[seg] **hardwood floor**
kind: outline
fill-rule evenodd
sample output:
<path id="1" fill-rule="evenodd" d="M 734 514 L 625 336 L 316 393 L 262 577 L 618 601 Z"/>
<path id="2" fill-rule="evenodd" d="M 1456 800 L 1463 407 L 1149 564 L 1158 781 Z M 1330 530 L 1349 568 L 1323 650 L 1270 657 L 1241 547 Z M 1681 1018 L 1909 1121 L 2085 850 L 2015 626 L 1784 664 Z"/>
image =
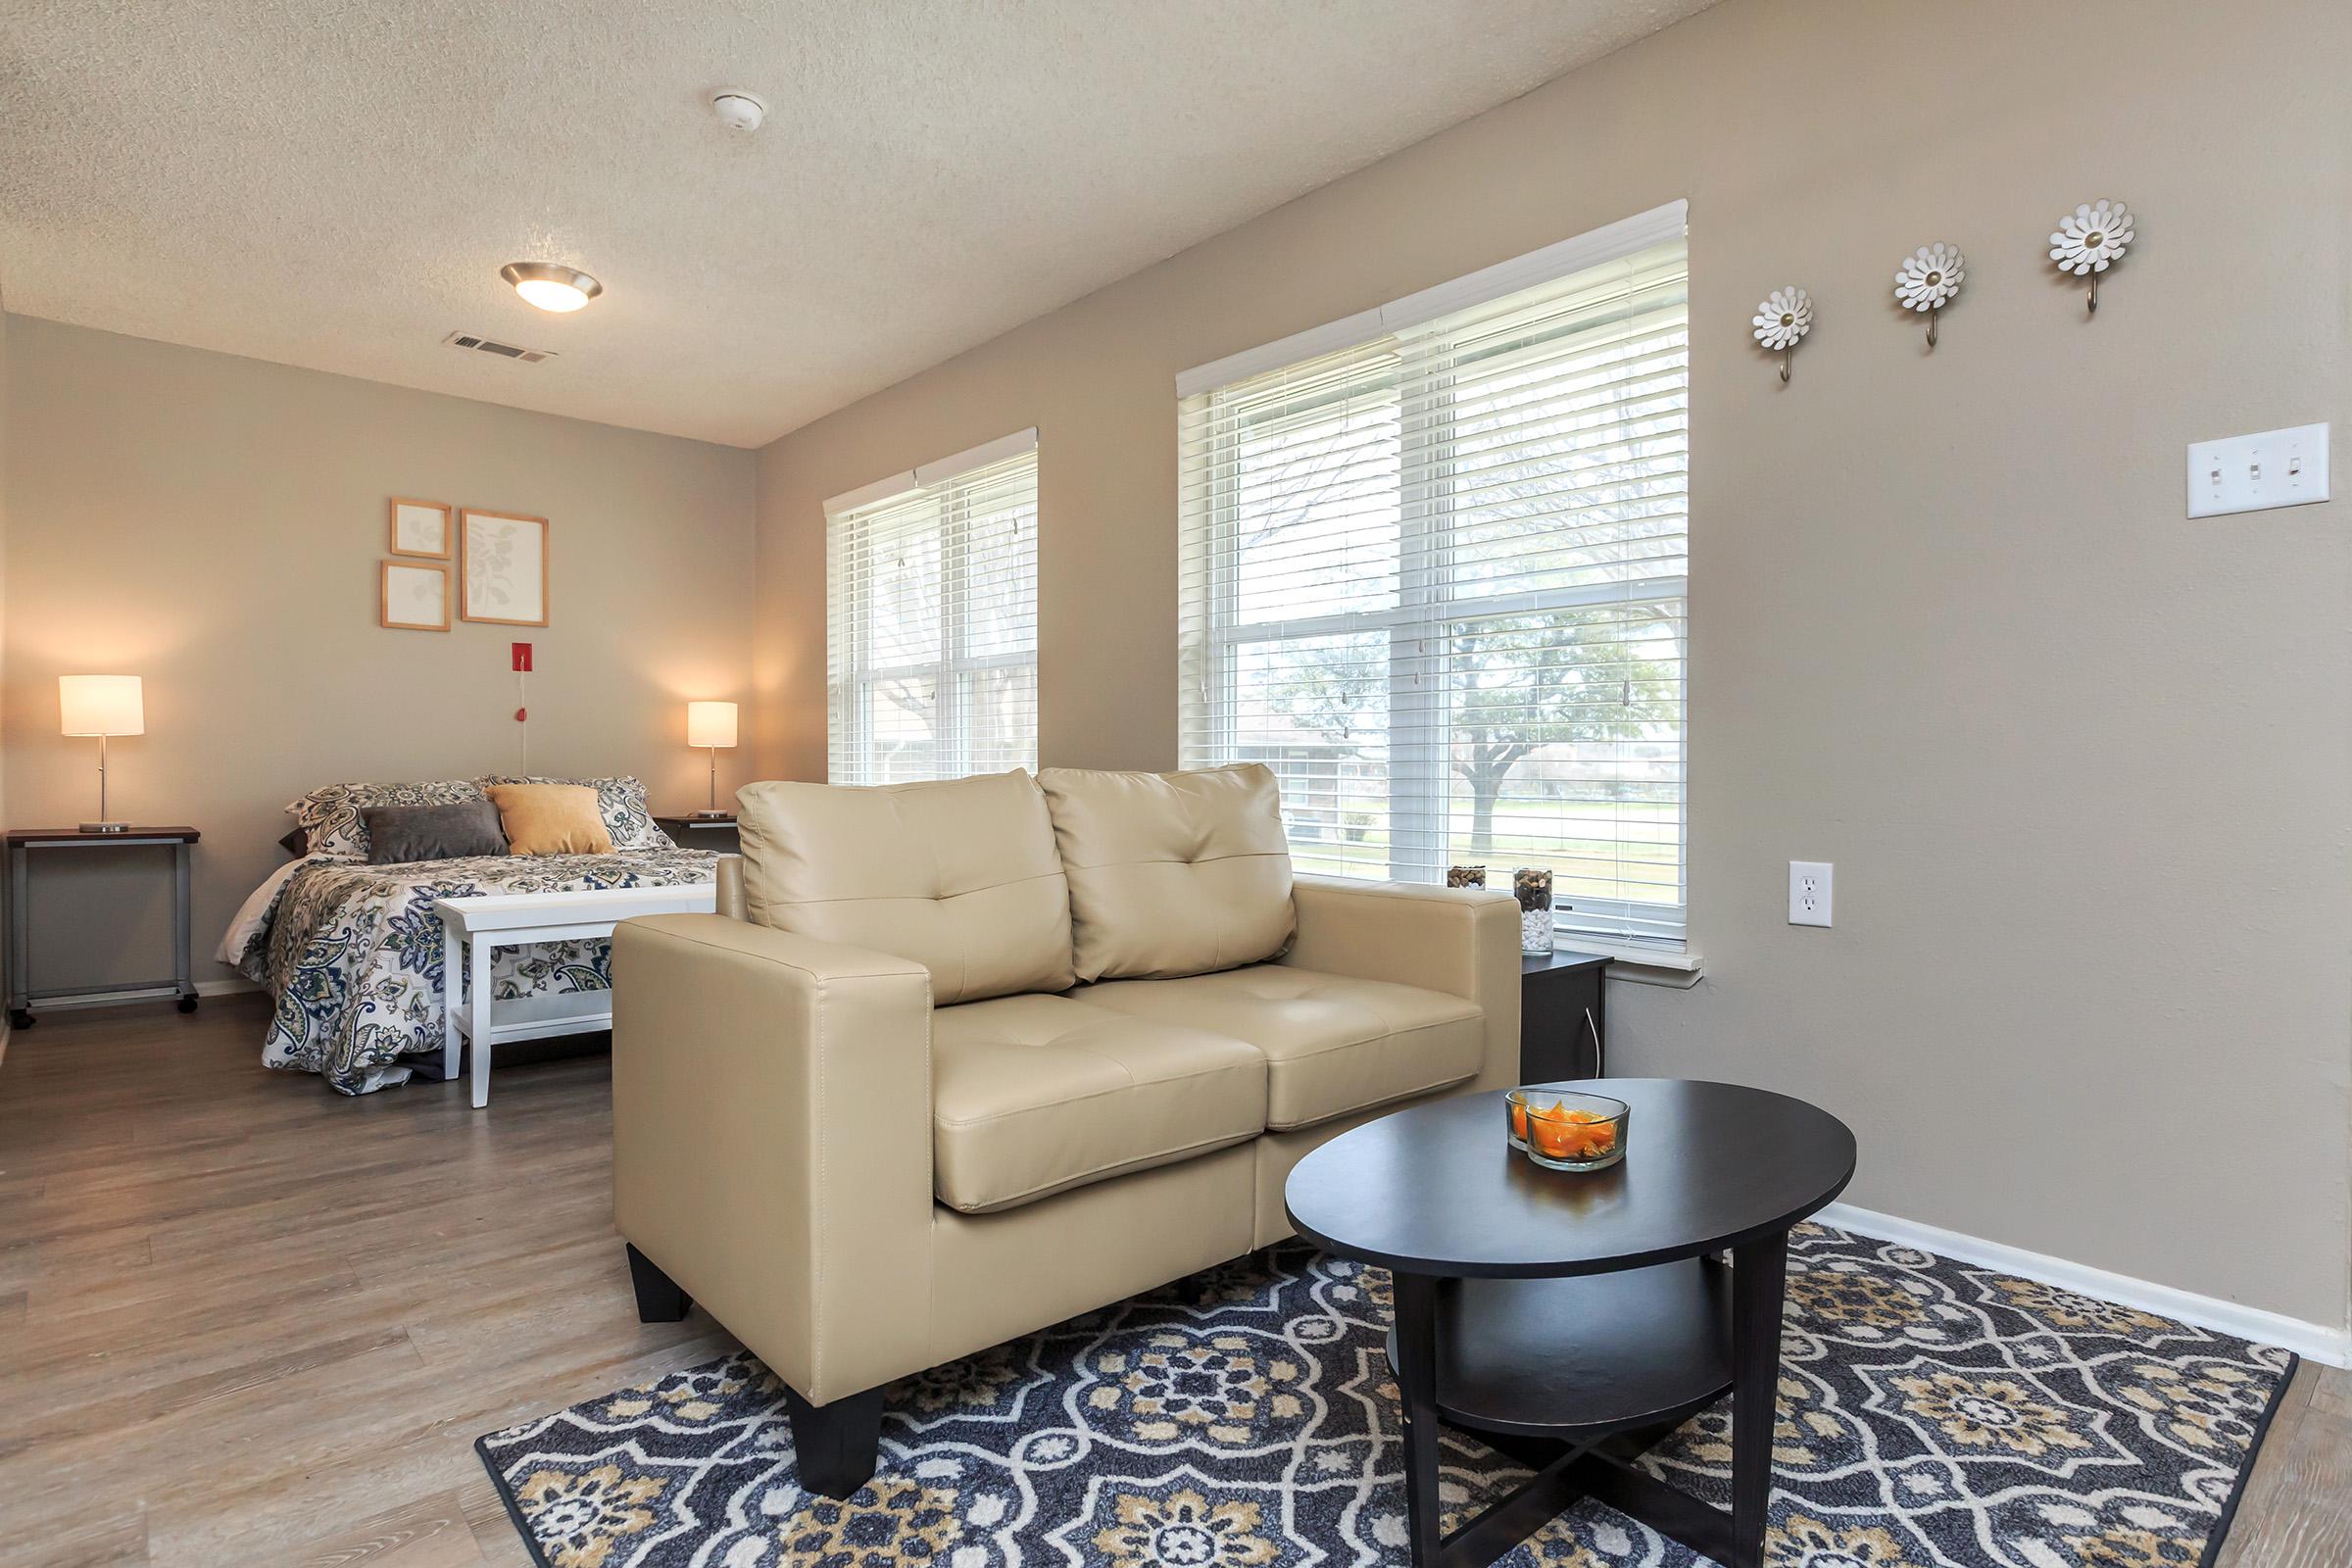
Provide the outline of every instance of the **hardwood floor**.
<path id="1" fill-rule="evenodd" d="M 160 1005 L 54 1014 L 14 1038 L 0 1066 L 0 1564 L 21 1568 L 140 1563 L 452 1568 L 530 1562 L 469 1446 L 478 1433 L 721 1353 L 734 1345 L 699 1310 L 679 1325 L 639 1325 L 609 1207 L 609 1061 L 601 1054 L 500 1069 L 489 1110 L 470 1111 L 461 1084 L 408 1087 L 354 1101 L 259 1065 L 260 1000 L 211 1000 L 191 1018 Z M 2289 1392 L 2218 1568 L 2339 1568 L 2352 1561 L 2352 1376 L 2307 1365 Z"/>
<path id="2" fill-rule="evenodd" d="M 669 1326 L 637 1323 L 621 1245 L 611 1226 L 609 1059 L 601 1054 L 501 1069 L 488 1110 L 472 1112 L 461 1084 L 413 1086 L 354 1100 L 259 1064 L 265 1013 L 258 998 L 234 996 L 184 1018 L 166 1004 L 51 1015 L 12 1039 L 0 1073 L 0 1559 L 6 1565 L 364 1563 L 398 1568 L 530 1563 L 469 1444 L 483 1431 L 722 1353 L 734 1346 L 702 1312 Z"/>

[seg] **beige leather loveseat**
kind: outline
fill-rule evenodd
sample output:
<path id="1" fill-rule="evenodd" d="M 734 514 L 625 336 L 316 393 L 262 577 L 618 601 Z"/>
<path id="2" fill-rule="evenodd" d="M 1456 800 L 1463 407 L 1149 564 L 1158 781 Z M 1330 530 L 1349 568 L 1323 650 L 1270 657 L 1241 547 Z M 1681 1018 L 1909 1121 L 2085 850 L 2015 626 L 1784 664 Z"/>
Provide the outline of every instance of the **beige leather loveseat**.
<path id="1" fill-rule="evenodd" d="M 614 1205 L 646 1318 L 675 1318 L 699 1300 L 787 1384 L 801 1476 L 816 1490 L 847 1496 L 874 1468 L 883 1384 L 1176 1279 L 1289 1236 L 1281 1193 L 1289 1169 L 1318 1143 L 1402 1101 L 1515 1082 L 1519 1023 L 1517 912 L 1507 895 L 1293 877 L 1271 772 L 1248 766 L 1168 775 L 1049 769 L 879 789 L 762 782 L 741 791 L 742 913 L 630 919 L 614 933 Z"/>

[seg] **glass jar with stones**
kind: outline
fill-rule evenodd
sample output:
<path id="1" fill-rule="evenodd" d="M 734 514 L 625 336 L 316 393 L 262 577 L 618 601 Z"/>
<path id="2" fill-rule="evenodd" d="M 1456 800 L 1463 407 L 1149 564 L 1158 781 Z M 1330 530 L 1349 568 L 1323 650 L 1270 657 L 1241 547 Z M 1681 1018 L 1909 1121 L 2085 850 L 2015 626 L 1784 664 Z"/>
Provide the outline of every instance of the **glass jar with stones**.
<path id="1" fill-rule="evenodd" d="M 1551 870 L 1547 868 L 1520 868 L 1514 873 L 1513 888 L 1521 911 L 1522 951 L 1525 956 L 1547 956 L 1555 950 L 1555 937 Z"/>

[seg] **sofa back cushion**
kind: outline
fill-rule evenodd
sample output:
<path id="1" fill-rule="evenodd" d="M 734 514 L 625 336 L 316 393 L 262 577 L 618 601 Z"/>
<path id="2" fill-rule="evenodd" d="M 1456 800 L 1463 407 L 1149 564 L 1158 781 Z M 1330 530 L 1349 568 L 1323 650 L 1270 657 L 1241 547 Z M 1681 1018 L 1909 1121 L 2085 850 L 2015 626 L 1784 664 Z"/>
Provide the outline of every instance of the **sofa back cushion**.
<path id="1" fill-rule="evenodd" d="M 1026 771 L 895 786 L 857 787 L 775 781 L 751 784 L 738 794 L 746 913 L 751 920 L 782 930 L 892 954 L 926 965 L 936 1005 L 1031 991 L 1061 991 L 1074 983 L 1068 891 L 1044 799 Z"/>
<path id="2" fill-rule="evenodd" d="M 1287 949 L 1295 930 L 1291 861 L 1282 826 L 1277 782 L 1271 770 L 1258 763 L 1164 774 L 1048 768 L 1039 773 L 1069 886 L 1078 978 L 1170 978 L 1231 968 L 1271 958 Z"/>

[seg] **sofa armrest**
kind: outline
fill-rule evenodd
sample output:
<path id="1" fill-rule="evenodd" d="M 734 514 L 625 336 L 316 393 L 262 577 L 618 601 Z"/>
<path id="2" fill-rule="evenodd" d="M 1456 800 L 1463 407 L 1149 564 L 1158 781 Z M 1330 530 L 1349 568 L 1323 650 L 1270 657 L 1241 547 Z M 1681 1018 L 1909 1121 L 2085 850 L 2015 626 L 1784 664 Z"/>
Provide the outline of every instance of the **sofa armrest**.
<path id="1" fill-rule="evenodd" d="M 738 920 L 749 919 L 744 880 L 744 862 L 740 854 L 721 855 L 713 868 L 715 913 Z"/>
<path id="2" fill-rule="evenodd" d="M 830 944 L 711 913 L 628 919 L 614 928 L 612 1080 L 614 1214 L 618 1231 L 812 1403 L 825 1404 L 920 1366 L 928 1341 L 933 1174 L 929 1068 L 931 1004 L 925 967 L 877 952 Z"/>
<path id="3" fill-rule="evenodd" d="M 1506 893 L 1299 875 L 1294 882 L 1298 932 L 1281 962 L 1321 972 L 1406 984 L 1464 998 L 1479 1004 L 1486 1017 L 1487 1050 L 1471 1089 L 1502 1088 L 1519 1082 L 1520 1009 L 1520 934 L 1517 902 Z"/>

